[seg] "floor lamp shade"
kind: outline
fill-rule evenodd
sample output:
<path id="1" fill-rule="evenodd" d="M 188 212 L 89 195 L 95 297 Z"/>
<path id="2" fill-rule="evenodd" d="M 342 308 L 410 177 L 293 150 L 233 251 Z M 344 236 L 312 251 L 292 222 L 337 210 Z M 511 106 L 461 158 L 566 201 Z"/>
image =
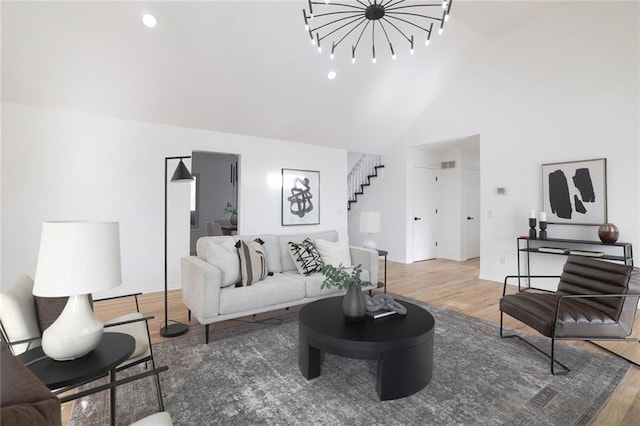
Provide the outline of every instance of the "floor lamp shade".
<path id="1" fill-rule="evenodd" d="M 373 238 L 373 234 L 381 232 L 381 218 L 379 212 L 362 212 L 360 219 L 360 232 L 368 234 L 363 244 L 365 248 L 377 249 L 377 244 Z"/>
<path id="2" fill-rule="evenodd" d="M 80 357 L 90 352 L 100 343 L 103 331 L 103 324 L 94 317 L 88 298 L 91 293 L 110 289 L 121 284 L 121 268 L 119 226 L 118 222 L 103 222 L 93 221 L 44 222 L 34 282 L 33 294 L 42 297 L 58 297 L 69 296 L 66 306 L 56 321 L 43 332 L 42 347 L 46 355 L 57 360 L 68 360 Z"/>

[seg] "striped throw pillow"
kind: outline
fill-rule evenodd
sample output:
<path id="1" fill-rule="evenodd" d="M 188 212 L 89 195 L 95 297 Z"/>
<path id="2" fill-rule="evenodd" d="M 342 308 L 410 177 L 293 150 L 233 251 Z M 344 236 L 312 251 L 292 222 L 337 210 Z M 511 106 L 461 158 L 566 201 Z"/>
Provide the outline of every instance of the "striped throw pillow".
<path id="1" fill-rule="evenodd" d="M 236 244 L 240 261 L 241 279 L 241 286 L 249 286 L 265 278 L 268 274 L 266 258 L 263 247 L 262 248 L 263 240 L 257 239 L 248 243 L 240 239 Z"/>
<path id="2" fill-rule="evenodd" d="M 315 272 L 321 272 L 324 265 L 321 257 L 312 241 L 308 238 L 300 243 L 288 242 L 290 249 L 291 256 L 298 271 L 301 275 L 309 275 Z"/>

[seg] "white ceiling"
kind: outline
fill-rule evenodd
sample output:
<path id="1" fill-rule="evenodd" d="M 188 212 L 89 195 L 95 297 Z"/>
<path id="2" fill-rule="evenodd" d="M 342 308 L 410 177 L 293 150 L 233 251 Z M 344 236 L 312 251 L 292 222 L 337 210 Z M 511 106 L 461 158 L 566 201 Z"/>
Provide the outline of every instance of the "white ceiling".
<path id="1" fill-rule="evenodd" d="M 307 1 L 261 1 L 158 2 L 2 2 L 2 101 L 138 120 L 337 147 L 363 152 L 379 152 L 402 136 L 480 43 L 490 36 L 552 7 L 553 2 L 513 2 L 455 1 L 444 34 L 433 38 L 429 48 L 418 42 L 413 57 L 396 41 L 397 62 L 385 55 L 375 64 L 363 59 L 351 65 L 348 44 L 331 62 L 327 53 L 317 54 L 304 30 L 301 10 Z M 159 25 L 152 30 L 141 25 L 141 15 L 146 12 L 154 13 Z M 329 70 L 336 70 L 337 78 L 331 81 L 326 77 Z"/>

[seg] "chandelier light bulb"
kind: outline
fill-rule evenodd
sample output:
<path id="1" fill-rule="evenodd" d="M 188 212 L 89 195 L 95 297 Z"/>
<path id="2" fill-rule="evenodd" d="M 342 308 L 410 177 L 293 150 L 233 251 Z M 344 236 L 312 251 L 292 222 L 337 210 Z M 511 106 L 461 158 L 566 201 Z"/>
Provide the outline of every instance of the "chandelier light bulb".
<path id="1" fill-rule="evenodd" d="M 430 45 L 430 41 L 428 38 L 425 42 L 425 46 L 429 46 Z"/>
<path id="2" fill-rule="evenodd" d="M 448 7 L 448 1 L 446 0 L 444 0 L 442 4 L 442 8 L 445 9 Z"/>
<path id="3" fill-rule="evenodd" d="M 414 50 L 412 47 L 410 50 L 410 55 L 413 55 L 414 54 Z"/>
<path id="4" fill-rule="evenodd" d="M 353 56 L 351 61 L 353 65 L 354 64 L 356 63 L 356 58 L 354 57 Z"/>
<path id="5" fill-rule="evenodd" d="M 438 31 L 438 35 L 442 35 L 443 33 L 443 29 L 441 26 Z"/>
<path id="6" fill-rule="evenodd" d="M 308 32 L 309 30 L 309 25 L 307 24 L 305 24 L 305 31 Z"/>
<path id="7" fill-rule="evenodd" d="M 447 22 L 448 22 L 449 18 L 449 14 L 446 14 L 444 18 L 444 21 Z"/>
<path id="8" fill-rule="evenodd" d="M 315 46 L 316 44 L 315 38 L 314 40 L 312 37 L 311 42 L 311 44 Z"/>
<path id="9" fill-rule="evenodd" d="M 322 47 L 320 46 L 318 46 L 318 53 L 321 53 L 322 51 Z"/>
<path id="10" fill-rule="evenodd" d="M 335 79 L 336 75 L 336 72 L 334 71 L 330 71 L 327 76 L 329 80 L 331 80 Z"/>
<path id="11" fill-rule="evenodd" d="M 156 27 L 157 23 L 157 19 L 153 15 L 149 14 L 144 14 L 142 18 L 142 21 L 145 26 L 149 28 L 153 28 Z"/>
<path id="12" fill-rule="evenodd" d="M 330 59 L 333 60 L 334 58 L 334 53 L 331 53 L 330 55 Z"/>
<path id="13" fill-rule="evenodd" d="M 372 63 L 375 64 L 376 63 L 376 59 L 374 56 L 372 59 Z"/>
<path id="14" fill-rule="evenodd" d="M 395 62 L 396 58 L 396 55 L 394 54 L 392 54 L 392 58 Z"/>

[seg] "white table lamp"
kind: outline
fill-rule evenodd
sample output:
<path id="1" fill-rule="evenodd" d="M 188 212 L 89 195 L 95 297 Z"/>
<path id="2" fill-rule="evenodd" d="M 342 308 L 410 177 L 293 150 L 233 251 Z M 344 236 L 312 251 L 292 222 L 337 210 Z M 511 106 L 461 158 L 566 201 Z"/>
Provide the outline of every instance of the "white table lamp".
<path id="1" fill-rule="evenodd" d="M 118 222 L 77 222 L 47 222 L 43 223 L 40 247 L 34 282 L 33 294 L 42 297 L 57 297 L 70 296 L 63 311 L 54 323 L 44 331 L 41 342 L 44 353 L 51 358 L 59 361 L 76 359 L 89 353 L 100 343 L 103 332 L 103 325 L 94 315 L 90 305 L 88 295 L 94 292 L 110 289 L 121 284 L 121 269 L 119 227 Z"/>
<path id="2" fill-rule="evenodd" d="M 379 212 L 361 212 L 360 223 L 360 232 L 367 233 L 367 236 L 363 244 L 363 247 L 373 249 L 377 249 L 377 243 L 373 238 L 372 234 L 381 232 L 381 221 Z"/>

